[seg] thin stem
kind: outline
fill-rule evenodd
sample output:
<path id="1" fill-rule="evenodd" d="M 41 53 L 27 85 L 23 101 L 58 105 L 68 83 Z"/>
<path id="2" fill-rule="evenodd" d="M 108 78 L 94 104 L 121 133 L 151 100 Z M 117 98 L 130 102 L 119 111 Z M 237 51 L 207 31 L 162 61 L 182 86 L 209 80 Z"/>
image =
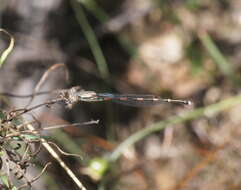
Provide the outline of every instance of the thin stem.
<path id="1" fill-rule="evenodd" d="M 112 153 L 109 158 L 110 161 L 113 162 L 117 160 L 124 151 L 126 149 L 130 146 L 134 144 L 147 136 L 151 135 L 153 133 L 158 132 L 171 125 L 182 123 L 191 120 L 195 119 L 201 116 L 206 116 L 210 117 L 224 110 L 232 107 L 236 105 L 241 103 L 241 95 L 240 95 L 222 101 L 218 103 L 205 107 L 196 109 L 192 111 L 187 112 L 180 116 L 174 116 L 166 120 L 157 123 L 148 128 L 146 128 L 135 133 L 122 142 Z"/>
<path id="2" fill-rule="evenodd" d="M 21 113 L 17 113 L 12 116 L 11 117 L 6 119 L 7 120 L 2 120 L 2 123 L 4 123 L 20 116 L 35 109 L 39 108 L 43 106 L 49 106 L 56 103 L 63 101 L 64 100 L 60 98 L 58 99 L 50 100 L 50 101 L 43 103 L 37 105 L 30 108 L 24 109 L 13 110 L 11 113 L 11 114 L 19 111 Z"/>
<path id="3" fill-rule="evenodd" d="M 44 92 L 39 92 L 32 94 L 34 93 L 30 94 L 22 95 L 18 95 L 6 92 L 0 92 L 0 96 L 6 96 L 14 98 L 30 98 L 34 96 L 44 95 L 49 94 L 54 92 L 52 91 L 42 91 Z M 60 90 L 56 91 L 59 92 L 59 91 Z"/>

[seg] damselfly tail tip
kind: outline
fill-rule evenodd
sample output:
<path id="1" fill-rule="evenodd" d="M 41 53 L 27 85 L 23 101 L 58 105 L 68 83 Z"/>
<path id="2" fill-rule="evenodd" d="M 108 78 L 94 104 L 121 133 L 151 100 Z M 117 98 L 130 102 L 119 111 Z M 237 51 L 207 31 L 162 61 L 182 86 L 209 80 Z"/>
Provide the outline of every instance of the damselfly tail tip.
<path id="1" fill-rule="evenodd" d="M 192 105 L 192 102 L 188 100 L 181 100 L 169 99 L 165 99 L 165 102 L 174 103 L 185 105 Z"/>

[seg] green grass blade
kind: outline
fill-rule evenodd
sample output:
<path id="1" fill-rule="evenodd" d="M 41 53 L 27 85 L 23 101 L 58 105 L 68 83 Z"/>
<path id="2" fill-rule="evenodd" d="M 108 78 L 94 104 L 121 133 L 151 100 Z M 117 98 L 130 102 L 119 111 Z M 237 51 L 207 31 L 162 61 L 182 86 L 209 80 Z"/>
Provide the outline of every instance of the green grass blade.
<path id="1" fill-rule="evenodd" d="M 76 0 L 80 3 L 84 5 L 84 7 L 92 13 L 94 13 L 95 16 L 99 21 L 104 22 L 108 20 L 108 16 L 102 8 L 100 8 L 98 4 L 93 0 Z"/>
<path id="2" fill-rule="evenodd" d="M 76 15 L 76 17 L 85 36 L 90 46 L 92 52 L 95 58 L 96 63 L 101 76 L 104 79 L 106 79 L 110 76 L 106 60 L 104 56 L 100 46 L 93 30 L 89 23 L 83 10 L 79 3 L 75 0 L 71 0 L 72 7 Z"/>
<path id="3" fill-rule="evenodd" d="M 158 122 L 150 127 L 146 128 L 135 133 L 122 142 L 112 153 L 109 158 L 110 161 L 113 162 L 117 160 L 123 152 L 126 149 L 130 146 L 141 140 L 147 136 L 160 131 L 171 125 L 172 125 L 185 122 L 191 120 L 196 119 L 202 116 L 208 116 L 210 117 L 222 111 L 232 107 L 238 104 L 241 104 L 241 95 L 239 95 L 222 101 L 218 103 L 205 107 L 196 109 L 185 113 L 181 116 L 174 116 L 166 120 Z"/>
<path id="4" fill-rule="evenodd" d="M 231 64 L 228 62 L 224 56 L 220 51 L 212 39 L 208 34 L 209 33 L 204 32 L 200 32 L 200 33 L 198 36 L 204 46 L 207 50 L 210 55 L 219 68 L 223 74 L 227 76 L 232 80 L 235 82 L 237 82 L 237 79 Z"/>
<path id="5" fill-rule="evenodd" d="M 96 18 L 99 22 L 103 24 L 103 25 L 107 23 L 109 19 L 111 19 L 107 13 L 106 13 L 104 9 L 103 9 L 97 4 L 95 0 L 76 0 L 79 2 Z M 124 34 L 118 33 L 119 34 L 115 35 L 116 38 L 119 43 L 126 51 L 131 57 L 137 56 L 136 51 L 137 53 L 137 49 L 136 48 Z M 140 60 L 141 62 L 143 61 L 141 60 Z"/>

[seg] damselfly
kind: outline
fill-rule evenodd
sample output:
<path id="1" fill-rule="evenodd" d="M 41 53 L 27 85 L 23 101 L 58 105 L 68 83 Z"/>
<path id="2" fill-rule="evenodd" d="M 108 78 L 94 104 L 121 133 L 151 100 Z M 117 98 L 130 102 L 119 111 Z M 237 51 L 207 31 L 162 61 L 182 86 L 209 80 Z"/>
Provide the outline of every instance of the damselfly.
<path id="1" fill-rule="evenodd" d="M 69 90 L 65 91 L 63 91 L 61 96 L 68 105 L 71 105 L 79 101 L 91 102 L 110 101 L 125 105 L 138 107 L 145 106 L 151 106 L 158 105 L 164 103 L 172 103 L 186 105 L 190 105 L 192 101 L 185 100 L 165 99 L 152 95 L 148 95 L 130 94 L 122 94 L 102 93 L 97 93 L 93 91 L 89 91 L 79 90 L 78 89 L 73 87 Z"/>

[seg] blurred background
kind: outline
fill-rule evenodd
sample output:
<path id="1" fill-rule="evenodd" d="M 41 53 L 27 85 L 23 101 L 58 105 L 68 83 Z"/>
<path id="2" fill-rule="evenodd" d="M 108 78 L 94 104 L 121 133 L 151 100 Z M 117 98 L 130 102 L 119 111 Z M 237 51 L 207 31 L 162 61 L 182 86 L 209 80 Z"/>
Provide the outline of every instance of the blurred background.
<path id="1" fill-rule="evenodd" d="M 45 1 L 29 0 L 0 0 L 0 26 L 12 34 L 15 40 L 15 45 L 11 54 L 0 70 L 0 91 L 19 95 L 31 94 L 44 73 L 54 64 L 65 64 L 69 73 L 69 80 L 66 79 L 65 70 L 62 66 L 52 71 L 40 91 L 46 91 L 80 86 L 84 89 L 98 92 L 144 94 L 152 94 L 166 98 L 192 100 L 192 106 L 165 104 L 159 106 L 138 108 L 120 105 L 109 102 L 99 102 L 93 103 L 81 102 L 68 109 L 63 105 L 55 105 L 50 108 L 43 107 L 32 112 L 41 123 L 42 127 L 61 124 L 99 120 L 99 124 L 53 130 L 42 133 L 47 139 L 55 143 L 64 151 L 81 155 L 82 159 L 59 154 L 87 189 L 172 190 L 216 189 L 223 190 L 241 190 L 241 127 L 241 105 L 229 106 L 224 112 L 222 108 L 216 110 L 215 114 L 194 112 L 199 108 L 218 103 L 225 99 L 234 97 L 240 93 L 241 50 L 241 0 L 117 0 L 113 1 L 103 0 L 51 0 Z M 30 179 L 37 175 L 48 161 L 53 162 L 42 177 L 32 184 L 33 189 L 79 189 L 72 180 L 44 148 L 34 161 L 35 165 L 28 168 L 26 177 Z M 167 126 L 138 138 L 110 163 L 109 160 L 117 149 L 118 145 L 137 132 L 156 125 L 168 119 Z M 25 107 L 30 99 L 8 97 L 9 104 L 1 103 L 1 110 L 8 110 Z M 36 105 L 56 97 L 54 95 L 36 96 L 31 105 Z M 0 43 L 1 53 L 7 46 L 10 40 L 1 34 Z M 174 118 L 190 112 L 190 118 L 176 123 L 170 118 Z M 91 168 L 96 161 L 101 165 L 102 171 Z"/>

